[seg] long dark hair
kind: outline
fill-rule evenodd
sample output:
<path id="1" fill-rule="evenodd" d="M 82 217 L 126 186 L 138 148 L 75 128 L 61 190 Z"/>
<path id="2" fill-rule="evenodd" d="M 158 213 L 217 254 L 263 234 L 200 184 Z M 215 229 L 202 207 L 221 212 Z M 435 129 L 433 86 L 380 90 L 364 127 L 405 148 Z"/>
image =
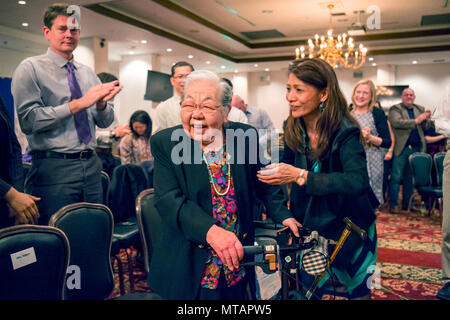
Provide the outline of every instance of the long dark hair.
<path id="1" fill-rule="evenodd" d="M 320 91 L 327 89 L 328 93 L 328 97 L 324 102 L 324 107 L 317 122 L 317 130 L 319 134 L 317 150 L 308 155 L 314 159 L 318 159 L 324 153 L 328 146 L 330 139 L 338 129 L 343 119 L 347 118 L 357 125 L 357 123 L 348 111 L 346 100 L 340 89 L 335 72 L 329 64 L 320 59 L 311 59 L 308 58 L 295 60 L 289 64 L 289 74 L 293 74 L 298 79 L 314 87 Z M 303 126 L 303 118 L 293 118 L 291 113 L 288 118 L 284 134 L 286 143 L 290 149 L 302 153 L 307 153 L 305 143 L 306 133 Z"/>
<path id="2" fill-rule="evenodd" d="M 149 115 L 146 111 L 142 110 L 137 110 L 131 115 L 129 123 L 130 130 L 131 130 L 134 137 L 136 138 L 140 137 L 139 136 L 135 131 L 133 128 L 133 123 L 138 122 L 147 125 L 147 128 L 145 133 L 144 136 L 146 140 L 149 140 L 151 135 L 152 129 L 152 121 Z"/>

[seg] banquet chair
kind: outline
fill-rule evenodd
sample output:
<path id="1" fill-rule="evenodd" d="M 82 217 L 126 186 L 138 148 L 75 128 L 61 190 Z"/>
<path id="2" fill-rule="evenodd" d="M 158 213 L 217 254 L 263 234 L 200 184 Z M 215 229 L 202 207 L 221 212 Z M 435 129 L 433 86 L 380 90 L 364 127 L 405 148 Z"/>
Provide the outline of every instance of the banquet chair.
<path id="1" fill-rule="evenodd" d="M 103 192 L 103 204 L 107 206 L 108 206 L 109 202 L 109 198 L 110 182 L 110 178 L 107 172 L 103 171 L 101 171 L 102 190 Z"/>
<path id="2" fill-rule="evenodd" d="M 157 210 L 154 205 L 154 188 L 143 190 L 136 199 L 136 210 L 137 220 L 143 249 L 145 270 L 148 274 L 150 268 L 151 258 L 160 236 L 161 230 L 161 218 Z"/>
<path id="3" fill-rule="evenodd" d="M 66 272 L 69 261 L 70 253 L 68 240 L 65 234 L 60 230 L 49 226 L 27 225 L 19 225 L 0 229 L 0 300 L 61 300 L 64 296 L 64 287 L 66 283 Z"/>
<path id="4" fill-rule="evenodd" d="M 121 287 L 121 294 L 124 294 L 123 277 L 123 269 L 121 260 L 119 254 L 123 248 L 127 257 L 128 269 L 130 288 L 130 292 L 134 292 L 134 276 L 133 269 L 134 261 L 130 249 L 132 246 L 138 250 L 141 246 L 139 231 L 136 219 L 136 199 L 140 192 L 147 188 L 148 183 L 147 178 L 142 167 L 137 165 L 130 164 L 122 165 L 115 168 L 112 175 L 109 196 L 109 205 L 114 217 L 114 228 L 111 253 L 118 265 L 118 270 Z"/>
<path id="5" fill-rule="evenodd" d="M 112 292 L 114 288 L 114 279 L 110 257 L 113 227 L 113 217 L 109 208 L 101 204 L 81 202 L 65 206 L 52 215 L 49 222 L 50 226 L 61 229 L 66 235 L 69 240 L 71 253 L 70 262 L 70 266 L 74 266 L 78 268 L 80 275 L 78 283 L 72 283 L 72 287 L 66 286 L 66 299 L 71 300 L 99 300 L 106 299 Z"/>
<path id="6" fill-rule="evenodd" d="M 442 199 L 442 186 L 433 186 L 432 183 L 431 171 L 433 163 L 431 155 L 427 153 L 420 152 L 416 152 L 409 156 L 409 163 L 412 170 L 413 178 L 413 182 L 414 186 L 418 193 L 422 198 L 428 198 L 429 203 L 427 207 L 429 208 L 428 214 L 430 215 L 435 206 L 435 202 L 438 201 L 440 204 L 440 199 Z M 414 194 L 410 197 L 408 207 L 408 211 L 410 211 L 411 205 L 414 195 Z"/>

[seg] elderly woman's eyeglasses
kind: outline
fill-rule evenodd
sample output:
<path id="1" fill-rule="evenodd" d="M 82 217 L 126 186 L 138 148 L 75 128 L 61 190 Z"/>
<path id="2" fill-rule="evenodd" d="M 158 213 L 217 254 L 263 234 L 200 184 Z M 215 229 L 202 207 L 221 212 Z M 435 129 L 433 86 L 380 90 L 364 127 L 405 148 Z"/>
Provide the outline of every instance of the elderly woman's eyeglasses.
<path id="1" fill-rule="evenodd" d="M 210 104 L 200 105 L 195 105 L 191 103 L 187 102 L 189 103 L 181 103 L 181 107 L 183 111 L 187 112 L 192 113 L 197 109 L 201 111 L 203 113 L 212 113 L 218 110 L 222 106 L 220 105 L 214 105 Z"/>

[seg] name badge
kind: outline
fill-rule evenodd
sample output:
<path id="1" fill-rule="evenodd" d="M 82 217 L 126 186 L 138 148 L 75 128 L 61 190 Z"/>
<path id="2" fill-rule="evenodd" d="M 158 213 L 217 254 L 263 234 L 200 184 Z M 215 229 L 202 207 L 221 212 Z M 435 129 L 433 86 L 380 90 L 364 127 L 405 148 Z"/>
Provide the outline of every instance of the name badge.
<path id="1" fill-rule="evenodd" d="M 11 254 L 11 259 L 13 267 L 13 270 L 15 270 L 23 267 L 36 262 L 37 261 L 35 253 L 34 247 L 30 247 L 30 248 Z"/>

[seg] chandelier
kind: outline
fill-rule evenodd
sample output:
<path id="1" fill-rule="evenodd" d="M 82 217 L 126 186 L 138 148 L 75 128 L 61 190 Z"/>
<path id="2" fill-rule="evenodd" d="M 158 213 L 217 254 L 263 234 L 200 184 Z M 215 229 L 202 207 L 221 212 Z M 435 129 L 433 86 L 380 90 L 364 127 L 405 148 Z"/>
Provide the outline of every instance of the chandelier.
<path id="1" fill-rule="evenodd" d="M 295 49 L 296 53 L 296 59 L 308 57 L 311 58 L 319 58 L 326 61 L 328 63 L 334 68 L 341 66 L 350 69 L 359 69 L 365 62 L 367 50 L 362 44 L 356 45 L 352 37 L 348 37 L 346 33 L 340 34 L 336 36 L 333 36 L 332 23 L 332 16 L 331 11 L 335 5 L 329 3 L 328 8 L 330 12 L 330 28 L 327 33 L 327 36 L 323 36 L 315 35 L 314 40 L 308 38 L 308 46 L 301 46 Z"/>

